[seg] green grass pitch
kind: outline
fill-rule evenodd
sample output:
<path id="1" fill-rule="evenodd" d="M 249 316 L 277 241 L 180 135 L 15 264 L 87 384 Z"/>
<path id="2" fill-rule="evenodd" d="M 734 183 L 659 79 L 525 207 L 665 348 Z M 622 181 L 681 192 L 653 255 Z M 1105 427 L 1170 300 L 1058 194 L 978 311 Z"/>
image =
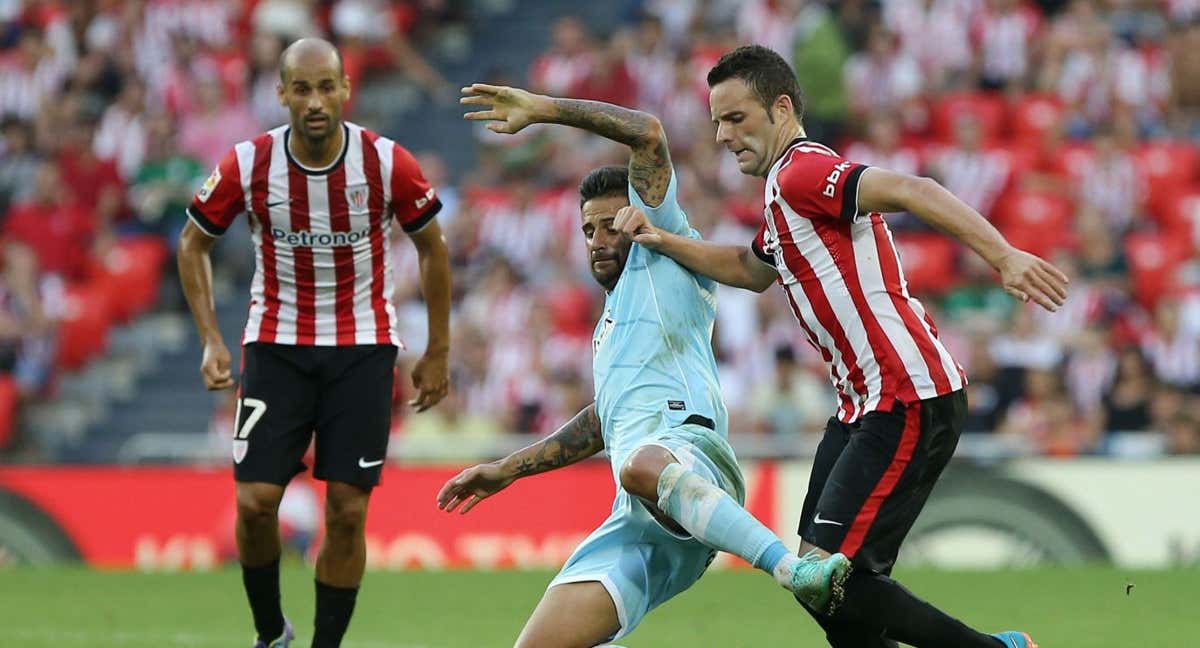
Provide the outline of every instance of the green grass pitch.
<path id="1" fill-rule="evenodd" d="M 1200 640 L 1200 570 L 1133 572 L 1107 568 L 984 572 L 909 571 L 897 574 L 912 590 L 969 623 L 986 630 L 1025 629 L 1045 648 L 1196 648 Z M 153 574 L 91 571 L 78 568 L 19 568 L 0 569 L 0 645 L 34 648 L 69 646 L 108 647 L 249 647 L 252 631 L 237 570 L 190 574 Z M 373 572 L 368 574 L 344 648 L 470 648 L 510 646 L 552 574 L 545 572 L 451 572 Z M 756 572 L 710 572 L 691 590 L 650 614 L 638 630 L 619 643 L 630 648 L 686 647 L 727 648 L 825 646 L 815 624 L 767 577 Z M 307 647 L 311 635 L 312 573 L 296 565 L 283 570 L 284 608 L 299 630 L 296 648 Z M 1126 583 L 1135 585 L 1127 596 Z"/>

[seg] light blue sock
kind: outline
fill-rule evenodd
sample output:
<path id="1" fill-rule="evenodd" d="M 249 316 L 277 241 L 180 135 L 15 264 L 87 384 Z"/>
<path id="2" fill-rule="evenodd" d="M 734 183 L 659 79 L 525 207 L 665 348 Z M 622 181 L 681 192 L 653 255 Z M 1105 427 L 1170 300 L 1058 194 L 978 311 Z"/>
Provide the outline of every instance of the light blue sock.
<path id="1" fill-rule="evenodd" d="M 696 538 L 710 547 L 737 555 L 761 570 L 772 573 L 778 563 L 790 553 L 775 534 L 755 518 L 726 492 L 697 473 L 677 463 L 671 463 L 660 474 L 657 486 L 658 507 Z"/>

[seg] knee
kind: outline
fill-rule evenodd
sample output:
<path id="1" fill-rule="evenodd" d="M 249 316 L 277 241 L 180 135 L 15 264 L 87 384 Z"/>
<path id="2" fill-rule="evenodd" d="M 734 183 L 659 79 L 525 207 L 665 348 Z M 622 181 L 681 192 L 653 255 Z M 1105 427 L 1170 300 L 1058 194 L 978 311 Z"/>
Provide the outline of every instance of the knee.
<path id="1" fill-rule="evenodd" d="M 644 448 L 635 452 L 622 466 L 619 473 L 620 484 L 627 492 L 653 502 L 658 500 L 658 483 L 661 472 L 673 459 L 661 456 L 667 453 L 656 448 Z"/>
<path id="2" fill-rule="evenodd" d="M 356 497 L 342 497 L 334 496 L 331 489 L 326 501 L 325 516 L 325 524 L 327 536 L 337 539 L 357 537 L 364 531 L 367 508 L 367 500 L 366 496 Z"/>
<path id="3" fill-rule="evenodd" d="M 267 524 L 272 524 L 277 520 L 279 504 L 282 490 L 277 487 L 255 486 L 238 486 L 237 493 L 237 513 L 240 520 L 249 525 L 253 526 Z"/>

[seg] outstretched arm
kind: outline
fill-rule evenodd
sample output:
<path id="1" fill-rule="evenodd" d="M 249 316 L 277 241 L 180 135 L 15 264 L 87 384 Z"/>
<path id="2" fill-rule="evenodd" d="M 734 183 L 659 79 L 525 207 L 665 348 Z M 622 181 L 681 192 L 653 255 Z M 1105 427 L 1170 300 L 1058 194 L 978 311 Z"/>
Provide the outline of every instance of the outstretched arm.
<path id="1" fill-rule="evenodd" d="M 1024 302 L 1032 300 L 1051 312 L 1056 310 L 1066 300 L 1068 279 L 1059 269 L 1039 257 L 1012 246 L 997 229 L 980 214 L 934 180 L 872 167 L 863 172 L 858 183 L 858 211 L 863 212 L 887 212 L 908 211 L 936 229 L 953 237 L 969 247 L 1000 273 L 1004 290 Z"/>
<path id="2" fill-rule="evenodd" d="M 647 113 L 603 102 L 536 95 L 522 89 L 476 83 L 463 89 L 462 104 L 483 107 L 487 109 L 465 114 L 465 119 L 489 121 L 487 128 L 498 133 L 515 133 L 532 123 L 560 124 L 587 130 L 630 147 L 632 153 L 629 164 L 630 183 L 647 206 L 656 207 L 666 198 L 671 178 L 671 165 L 664 128 L 657 118 Z"/>
<path id="3" fill-rule="evenodd" d="M 691 271 L 708 277 L 720 283 L 762 293 L 779 277 L 775 268 L 761 261 L 748 246 L 721 244 L 671 233 L 653 225 L 642 211 L 632 206 L 627 206 L 619 210 L 614 220 L 614 227 L 637 243 L 667 256 Z"/>
<path id="4" fill-rule="evenodd" d="M 594 403 L 586 407 L 549 437 L 515 452 L 503 459 L 469 468 L 447 482 L 437 496 L 438 508 L 451 513 L 462 504 L 461 513 L 465 514 L 481 501 L 505 488 L 517 479 L 559 468 L 575 463 L 595 454 L 605 447 Z"/>

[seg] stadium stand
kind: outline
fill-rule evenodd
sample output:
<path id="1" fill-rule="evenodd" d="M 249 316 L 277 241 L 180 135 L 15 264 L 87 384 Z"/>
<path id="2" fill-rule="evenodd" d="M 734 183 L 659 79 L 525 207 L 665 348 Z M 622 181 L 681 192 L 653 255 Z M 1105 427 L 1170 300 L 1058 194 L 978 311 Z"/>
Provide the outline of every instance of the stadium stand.
<path id="1" fill-rule="evenodd" d="M 284 119 L 274 99 L 275 59 L 283 43 L 302 34 L 323 34 L 341 45 L 357 91 L 349 118 L 378 129 L 416 152 L 440 191 L 455 273 L 452 414 L 409 415 L 398 392 L 394 453 L 403 459 L 435 455 L 460 436 L 481 448 L 516 433 L 545 433 L 590 397 L 590 328 L 600 299 L 581 262 L 574 183 L 592 166 L 623 162 L 621 150 L 565 129 L 534 129 L 506 139 L 462 122 L 453 88 L 474 80 L 526 84 L 549 91 L 632 104 L 660 116 L 668 130 L 684 205 L 692 222 L 711 239 L 749 242 L 757 222 L 761 185 L 740 175 L 712 141 L 703 74 L 722 51 L 742 42 L 764 42 L 795 60 L 810 103 L 812 135 L 866 162 L 934 176 L 975 205 L 1013 240 L 1072 269 L 1072 300 L 1054 319 L 1033 315 L 998 292 L 965 251 L 903 214 L 892 218 L 911 289 L 923 297 L 972 381 L 972 429 L 982 439 L 1016 440 L 1024 452 L 1063 454 L 1119 452 L 1113 434 L 1162 435 L 1161 452 L 1198 446 L 1178 420 L 1200 421 L 1200 365 L 1200 321 L 1197 243 L 1200 239 L 1200 65 L 1194 64 L 1200 17 L 1184 3 L 862 0 L 634 1 L 578 4 L 536 0 L 462 0 L 432 3 L 367 0 L 149 0 L 142 2 L 44 0 L 0 4 L 0 222 L 5 270 L 0 305 L 0 458 L 80 461 L 223 460 L 232 400 L 204 393 L 195 372 L 200 354 L 176 285 L 172 256 L 184 205 L 213 161 L 235 139 Z M 736 442 L 777 438 L 776 451 L 806 447 L 822 417 L 782 406 L 784 393 L 814 398 L 827 386 L 779 301 L 722 289 L 715 342 Z M 252 256 L 247 235 L 234 227 L 216 250 L 218 312 L 228 340 L 241 328 Z M 409 349 L 422 349 L 423 318 L 411 245 L 396 244 L 398 305 Z M 1172 402 L 1178 415 L 1152 417 L 1129 403 Z M 37 258 L 36 291 L 17 266 L 30 250 Z M 1176 316 L 1160 316 L 1161 305 L 1177 303 Z"/>

